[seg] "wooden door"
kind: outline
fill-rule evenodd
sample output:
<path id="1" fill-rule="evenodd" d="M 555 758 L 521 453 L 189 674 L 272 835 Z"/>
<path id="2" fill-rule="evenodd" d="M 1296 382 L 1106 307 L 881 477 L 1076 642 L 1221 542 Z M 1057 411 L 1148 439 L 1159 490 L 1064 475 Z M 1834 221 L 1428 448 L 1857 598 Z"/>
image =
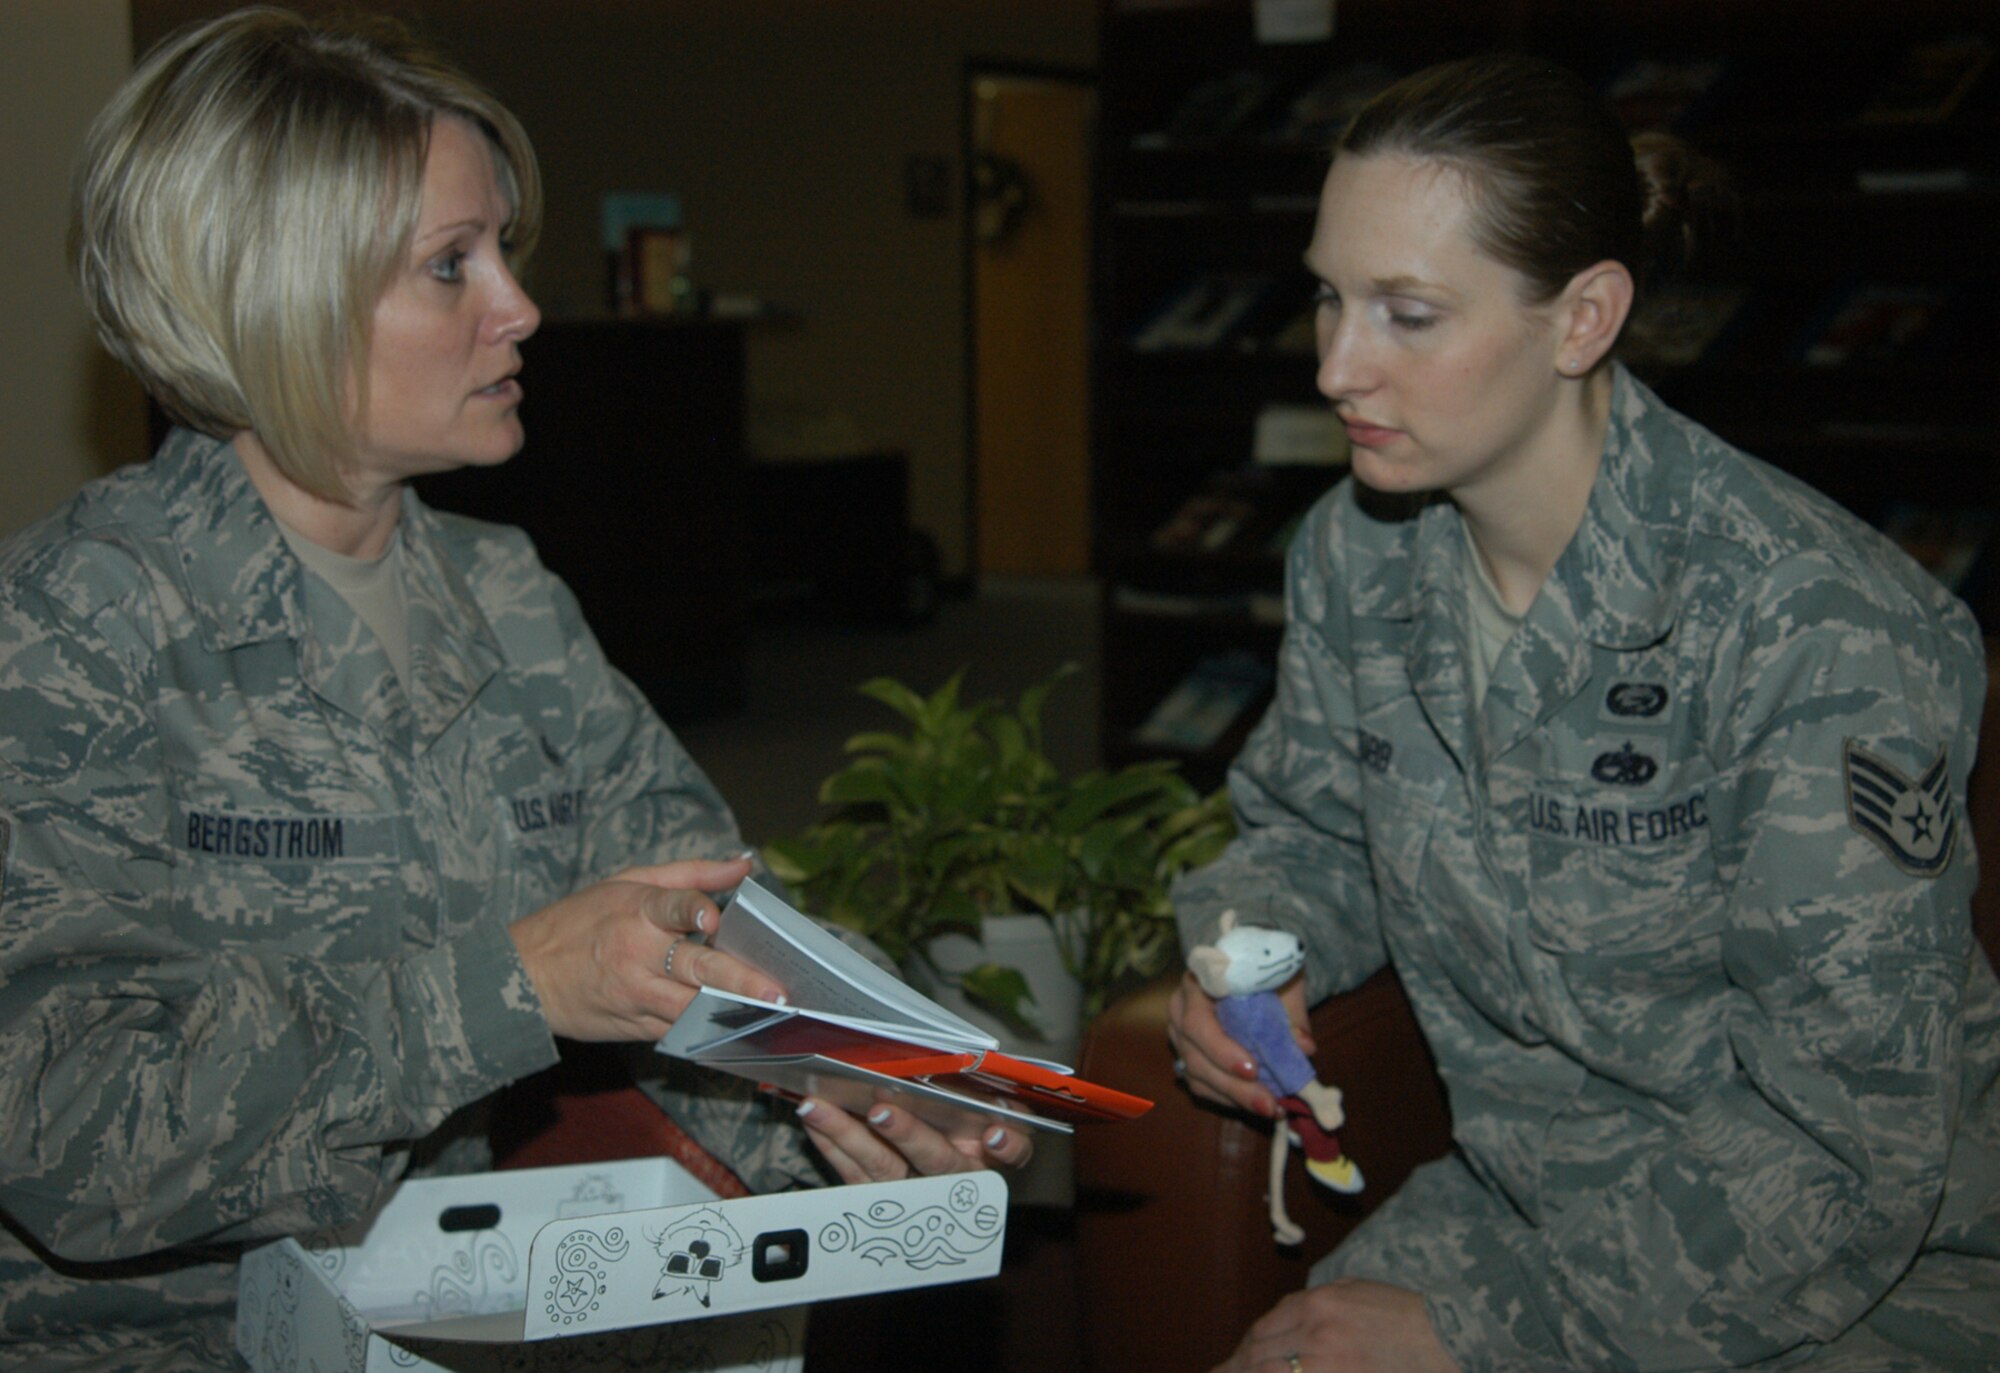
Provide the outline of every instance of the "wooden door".
<path id="1" fill-rule="evenodd" d="M 1093 135 L 1095 90 L 1078 80 L 1037 76 L 973 75 L 972 103 L 974 175 L 972 214 L 973 445 L 974 545 L 978 572 L 1021 575 L 1081 575 L 1089 568 L 1088 385 L 1089 149 Z"/>

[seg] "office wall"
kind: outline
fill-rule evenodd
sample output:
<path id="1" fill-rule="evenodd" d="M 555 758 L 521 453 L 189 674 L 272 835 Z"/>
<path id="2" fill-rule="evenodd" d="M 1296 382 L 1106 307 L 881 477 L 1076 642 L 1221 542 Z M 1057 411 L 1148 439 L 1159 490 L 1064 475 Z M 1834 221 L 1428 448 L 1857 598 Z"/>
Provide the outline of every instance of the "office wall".
<path id="1" fill-rule="evenodd" d="M 598 198 L 607 189 L 668 189 L 682 195 L 698 280 L 714 290 L 755 293 L 801 313 L 799 322 L 753 328 L 748 349 L 750 420 L 845 415 L 865 442 L 911 454 L 913 518 L 940 539 L 948 572 L 965 569 L 965 344 L 962 246 L 961 85 L 966 59 L 1083 69 L 1096 61 L 1093 0 L 595 0 L 562 6 L 541 0 L 370 0 L 414 23 L 510 104 L 536 141 L 548 183 L 548 226 L 529 284 L 549 314 L 576 316 L 601 311 L 604 273 L 598 234 Z M 916 219 L 904 207 L 904 167 L 911 154 L 945 158 L 954 172 L 951 214 Z M 179 22 L 230 7 L 214 0 L 132 0 L 134 38 L 141 48 Z"/>
<path id="2" fill-rule="evenodd" d="M 137 389 L 97 348 L 63 262 L 69 162 L 88 120 L 130 66 L 127 0 L 8 0 L 0 5 L 0 127 L 8 132 L 0 148 L 0 241 L 8 246 L 0 261 L 0 383 L 0 536 L 44 514 L 91 477 L 143 454 L 143 402 Z"/>

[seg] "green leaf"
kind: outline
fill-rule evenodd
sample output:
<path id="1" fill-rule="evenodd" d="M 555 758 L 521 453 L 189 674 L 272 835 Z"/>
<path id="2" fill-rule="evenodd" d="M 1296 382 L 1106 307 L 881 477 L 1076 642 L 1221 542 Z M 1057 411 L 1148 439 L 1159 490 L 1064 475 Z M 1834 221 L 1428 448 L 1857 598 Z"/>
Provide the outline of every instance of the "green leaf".
<path id="1" fill-rule="evenodd" d="M 1054 817 L 1053 823 L 1059 833 L 1074 833 L 1109 812 L 1138 800 L 1161 793 L 1163 778 L 1152 770 L 1127 770 L 1116 774 L 1091 776 L 1084 779 Z"/>
<path id="2" fill-rule="evenodd" d="M 1080 671 L 1080 666 L 1073 661 L 1062 665 L 1044 681 L 1030 686 L 1023 691 L 1019 699 L 1015 713 L 1032 748 L 1038 753 L 1043 749 L 1042 715 L 1046 698 L 1056 684 Z"/>
<path id="3" fill-rule="evenodd" d="M 901 736 L 883 732 L 862 732 L 852 736 L 844 742 L 844 751 L 850 754 L 870 753 L 897 760 L 906 759 L 910 751 L 910 743 Z"/>
<path id="4" fill-rule="evenodd" d="M 983 914 L 971 896 L 958 888 L 947 888 L 937 892 L 927 912 L 917 913 L 928 934 L 950 929 L 976 937 L 979 933 Z"/>
<path id="5" fill-rule="evenodd" d="M 762 845 L 762 854 L 768 867 L 781 881 L 794 886 L 806 884 L 826 868 L 830 858 L 824 847 L 812 844 L 800 837 L 789 840 L 771 840 Z"/>
<path id="6" fill-rule="evenodd" d="M 999 1016 L 1017 1030 L 1033 1034 L 1039 1029 L 1027 1014 L 1027 1008 L 1037 1004 L 1024 975 L 1016 969 L 987 962 L 965 972 L 955 980 L 971 1000 Z"/>
<path id="7" fill-rule="evenodd" d="M 903 684 L 887 677 L 878 677 L 864 682 L 857 690 L 861 694 L 884 704 L 914 724 L 922 722 L 925 717 L 925 701 Z"/>
<path id="8" fill-rule="evenodd" d="M 961 667 L 927 700 L 923 702 L 915 719 L 924 732 L 940 734 L 955 730 L 962 732 L 979 713 L 979 706 L 962 710 L 959 704 L 960 689 L 966 669 Z"/>
<path id="9" fill-rule="evenodd" d="M 995 763 L 1001 774 L 1011 774 L 1019 770 L 1028 758 L 1030 747 L 1027 734 L 1018 720 L 1004 715 L 995 715 L 987 724 L 987 732 L 992 741 Z"/>
<path id="10" fill-rule="evenodd" d="M 834 805 L 877 804 L 886 806 L 895 804 L 898 798 L 889 768 L 874 760 L 862 760 L 828 777 L 821 786 L 819 798 L 823 803 Z"/>

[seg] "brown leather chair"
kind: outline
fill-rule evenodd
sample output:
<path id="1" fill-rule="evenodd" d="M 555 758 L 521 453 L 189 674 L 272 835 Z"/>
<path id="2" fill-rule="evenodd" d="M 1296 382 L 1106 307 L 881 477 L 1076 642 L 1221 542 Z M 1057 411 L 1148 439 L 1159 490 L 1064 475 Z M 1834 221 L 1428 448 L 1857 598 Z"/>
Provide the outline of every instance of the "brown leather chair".
<path id="1" fill-rule="evenodd" d="M 1308 1236 L 1296 1250 L 1280 1250 L 1272 1239 L 1265 1201 L 1269 1135 L 1260 1125 L 1197 1105 L 1174 1079 L 1165 1036 L 1166 1006 L 1175 978 L 1161 980 L 1117 1002 L 1088 1027 L 1079 1065 L 1082 1075 L 1151 1097 L 1157 1106 L 1138 1122 L 1077 1132 L 1077 1263 L 1085 1367 L 1095 1373 L 1206 1371 L 1228 1356 L 1247 1327 L 1286 1294 L 1304 1286 L 1308 1270 L 1421 1163 L 1445 1154 L 1452 1145 L 1444 1095 L 1399 984 L 1386 971 L 1352 992 L 1316 1007 L 1311 1022 L 1326 1078 L 1342 1087 L 1351 1114 L 1341 1142 L 1365 1172 L 1366 1190 L 1353 1199 L 1315 1192 L 1296 1161 L 1287 1172 L 1287 1208 Z M 1988 640 L 1988 694 L 1968 804 L 1976 852 L 1986 859 L 1972 909 L 1975 929 L 1989 959 L 2000 965 L 2000 649 Z"/>

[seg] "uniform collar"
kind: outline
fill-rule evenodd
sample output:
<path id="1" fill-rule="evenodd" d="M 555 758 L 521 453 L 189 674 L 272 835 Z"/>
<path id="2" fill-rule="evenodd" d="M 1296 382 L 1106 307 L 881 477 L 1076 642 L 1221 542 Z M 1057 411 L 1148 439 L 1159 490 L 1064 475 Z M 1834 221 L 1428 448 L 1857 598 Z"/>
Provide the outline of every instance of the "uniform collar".
<path id="1" fill-rule="evenodd" d="M 299 643 L 307 676 L 323 694 L 364 719 L 383 714 L 379 690 L 345 689 L 342 657 L 319 642 L 307 616 L 303 566 L 285 545 L 281 531 L 228 442 L 176 428 L 154 461 L 164 480 L 169 526 L 205 646 L 218 653 L 280 637 Z M 443 537 L 436 517 L 406 487 L 401 517 L 410 612 L 410 681 L 404 685 L 418 740 L 435 740 L 502 663 L 498 640 L 461 571 L 443 551 Z"/>
<path id="2" fill-rule="evenodd" d="M 1601 647 L 1630 650 L 1656 642 L 1673 626 L 1692 516 L 1695 463 L 1687 429 L 1649 389 L 1615 364 L 1609 421 L 1600 466 L 1580 528 L 1559 558 L 1542 598 L 1556 602 L 1578 636 Z M 1459 516 L 1447 500 L 1432 497 L 1414 506 L 1353 488 L 1353 497 L 1368 517 L 1410 521 L 1415 529 L 1391 543 L 1355 583 L 1351 593 L 1354 613 L 1371 618 L 1413 620 L 1430 597 L 1451 605 L 1462 599 Z"/>
<path id="3" fill-rule="evenodd" d="M 163 479 L 163 500 L 171 539 L 184 575 L 205 649 L 220 652 L 280 637 L 303 638 L 304 616 L 300 587 L 301 566 L 285 547 L 278 527 L 229 442 L 177 427 L 170 433 L 152 463 Z"/>
<path id="4" fill-rule="evenodd" d="M 1688 429 L 1651 391 L 1619 365 L 1614 368 L 1610 416 L 1600 468 L 1582 524 L 1552 571 L 1550 589 L 1568 606 L 1581 637 L 1602 648 L 1630 651 L 1660 641 L 1674 624 L 1690 534 L 1696 466 Z"/>
<path id="5" fill-rule="evenodd" d="M 409 695 L 419 738 L 427 742 L 436 739 L 487 681 L 501 669 L 504 659 L 497 635 L 479 605 L 458 563 L 444 554 L 445 538 L 437 517 L 406 486 L 402 514 L 410 623 Z"/>

